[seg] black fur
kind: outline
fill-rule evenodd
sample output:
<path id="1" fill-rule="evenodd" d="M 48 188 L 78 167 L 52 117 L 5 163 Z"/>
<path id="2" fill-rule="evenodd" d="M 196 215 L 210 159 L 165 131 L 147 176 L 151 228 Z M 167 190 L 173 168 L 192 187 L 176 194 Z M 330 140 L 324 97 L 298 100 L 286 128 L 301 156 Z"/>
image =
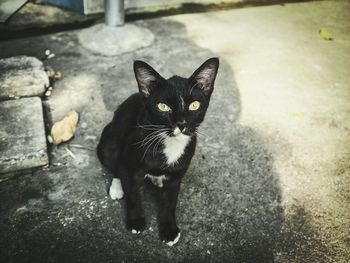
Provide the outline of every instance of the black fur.
<path id="1" fill-rule="evenodd" d="M 138 177 L 143 178 L 147 173 L 155 176 L 166 175 L 167 179 L 160 190 L 160 207 L 159 228 L 161 239 L 165 241 L 172 241 L 179 233 L 175 217 L 175 211 L 181 180 L 188 168 L 196 148 L 196 132 L 198 127 L 203 120 L 208 106 L 219 64 L 219 59 L 211 58 L 202 64 L 193 74 L 190 78 L 185 78 L 174 76 L 167 80 L 162 77 L 149 65 L 141 61 L 134 61 L 134 71 L 139 88 L 139 92 L 132 95 L 120 105 L 115 112 L 113 120 L 104 128 L 96 151 L 101 162 L 113 175 L 121 180 L 126 202 L 127 212 L 126 216 L 127 228 L 142 231 L 145 227 L 145 222 L 142 211 L 138 188 Z M 168 165 L 163 151 L 164 147 L 161 137 L 152 142 L 147 142 L 152 136 L 164 132 L 163 136 L 176 136 L 172 133 L 177 126 L 184 134 L 190 136 L 190 140 L 180 158 L 175 163 Z M 166 104 L 172 109 L 168 112 L 161 112 L 156 104 L 161 102 Z M 194 101 L 201 102 L 199 110 L 189 111 L 189 104 Z"/>

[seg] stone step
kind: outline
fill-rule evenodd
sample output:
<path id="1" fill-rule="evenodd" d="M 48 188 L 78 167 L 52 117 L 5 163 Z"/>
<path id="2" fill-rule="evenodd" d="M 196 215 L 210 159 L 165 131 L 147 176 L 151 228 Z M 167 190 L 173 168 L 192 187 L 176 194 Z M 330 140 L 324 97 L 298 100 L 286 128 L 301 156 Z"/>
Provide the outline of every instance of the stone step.
<path id="1" fill-rule="evenodd" d="M 0 102 L 0 174 L 39 167 L 48 164 L 48 160 L 46 139 L 43 116 L 43 111 L 41 99 L 38 97 L 34 97 L 30 98 L 25 98 Z"/>
<path id="2" fill-rule="evenodd" d="M 23 97 L 38 96 L 42 95 L 45 91 L 45 87 L 49 85 L 49 79 L 44 69 L 43 63 L 35 57 L 21 56 L 12 57 L 3 59 L 0 59 L 0 100 L 4 100 L 9 99 L 15 97 Z"/>

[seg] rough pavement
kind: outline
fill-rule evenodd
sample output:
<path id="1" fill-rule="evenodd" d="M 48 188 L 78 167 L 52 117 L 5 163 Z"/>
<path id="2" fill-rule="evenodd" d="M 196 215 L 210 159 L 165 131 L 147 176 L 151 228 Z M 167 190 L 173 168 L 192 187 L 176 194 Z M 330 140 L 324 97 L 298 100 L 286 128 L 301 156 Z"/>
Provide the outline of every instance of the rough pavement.
<path id="1" fill-rule="evenodd" d="M 75 157 L 69 156 L 64 145 L 51 148 L 51 166 L 47 169 L 6 181 L 0 185 L 0 229 L 0 254 L 6 262 L 119 262 L 141 261 L 146 262 L 304 262 L 347 262 L 349 256 L 349 152 L 345 149 L 349 142 L 349 93 L 348 88 L 350 81 L 345 72 L 349 62 L 349 4 L 342 1 L 333 2 L 326 1 L 303 4 L 295 4 L 192 15 L 182 15 L 169 18 L 140 21 L 135 23 L 151 30 L 156 35 L 156 42 L 150 47 L 116 57 L 104 57 L 93 54 L 79 45 L 75 31 L 1 42 L 2 57 L 23 54 L 41 57 L 46 48 L 53 50 L 57 57 L 46 62 L 64 75 L 56 84 L 53 93 L 46 103 L 52 121 L 60 120 L 72 107 L 81 114 L 77 134 L 69 146 Z M 157 216 L 152 187 L 143 187 L 144 205 L 148 230 L 136 237 L 124 229 L 124 201 L 111 201 L 107 195 L 109 176 L 105 174 L 97 160 L 94 150 L 102 128 L 110 119 L 117 105 L 137 89 L 132 70 L 132 61 L 137 58 L 147 61 L 166 77 L 175 74 L 189 76 L 202 61 L 211 56 L 221 56 L 221 66 L 211 104 L 202 131 L 206 135 L 201 138 L 192 165 L 183 182 L 178 205 L 178 223 L 182 231 L 180 242 L 170 249 L 158 240 Z M 324 26 L 335 34 L 335 42 L 325 42 L 317 36 L 319 28 Z"/>

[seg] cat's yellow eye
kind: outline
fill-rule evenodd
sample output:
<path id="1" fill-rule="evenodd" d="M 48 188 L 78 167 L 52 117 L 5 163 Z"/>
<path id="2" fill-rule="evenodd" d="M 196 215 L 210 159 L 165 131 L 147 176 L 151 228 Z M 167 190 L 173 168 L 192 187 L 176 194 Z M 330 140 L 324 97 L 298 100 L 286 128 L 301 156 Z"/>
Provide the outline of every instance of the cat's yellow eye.
<path id="1" fill-rule="evenodd" d="M 158 103 L 157 105 L 159 110 L 163 112 L 165 112 L 170 111 L 170 107 L 164 103 Z"/>
<path id="2" fill-rule="evenodd" d="M 191 111 L 195 111 L 199 109 L 200 105 L 200 102 L 198 101 L 193 101 L 189 106 L 189 110 Z"/>

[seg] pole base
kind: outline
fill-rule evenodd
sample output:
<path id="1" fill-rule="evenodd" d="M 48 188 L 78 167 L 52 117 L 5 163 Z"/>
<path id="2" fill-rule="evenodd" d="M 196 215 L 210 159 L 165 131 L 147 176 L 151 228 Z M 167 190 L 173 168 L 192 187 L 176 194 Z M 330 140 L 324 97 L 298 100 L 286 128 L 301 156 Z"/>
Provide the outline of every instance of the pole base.
<path id="1" fill-rule="evenodd" d="M 79 41 L 83 47 L 97 54 L 105 56 L 116 56 L 125 53 L 131 52 L 136 50 L 142 48 L 152 45 L 155 39 L 155 37 L 151 31 L 145 28 L 130 24 L 126 24 L 120 27 L 111 27 L 104 24 L 99 24 L 86 29 L 85 29 L 78 33 L 78 37 Z"/>

